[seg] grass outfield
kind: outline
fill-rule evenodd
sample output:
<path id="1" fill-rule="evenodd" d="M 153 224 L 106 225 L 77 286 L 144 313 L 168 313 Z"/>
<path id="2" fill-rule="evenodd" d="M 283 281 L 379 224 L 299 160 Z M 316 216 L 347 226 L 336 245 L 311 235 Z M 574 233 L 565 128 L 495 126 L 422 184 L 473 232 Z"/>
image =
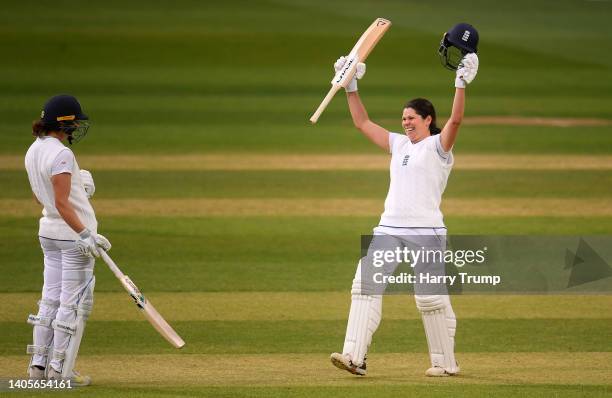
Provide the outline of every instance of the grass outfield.
<path id="1" fill-rule="evenodd" d="M 290 396 L 304 394 L 328 394 L 340 390 L 340 396 L 361 386 L 361 394 L 383 394 L 405 388 L 429 396 L 440 396 L 451 388 L 459 395 L 496 393 L 506 397 L 524 391 L 536 396 L 549 394 L 603 396 L 609 393 L 612 353 L 611 302 L 608 296 L 559 296 L 455 297 L 454 304 L 460 320 L 458 331 L 458 356 L 462 364 L 462 375 L 451 379 L 435 380 L 424 378 L 422 372 L 427 363 L 422 327 L 411 297 L 387 297 L 384 304 L 385 316 L 371 350 L 368 377 L 361 379 L 337 371 L 327 362 L 327 355 L 342 342 L 349 293 L 277 293 L 257 294 L 254 301 L 245 293 L 229 293 L 179 296 L 179 301 L 191 307 L 186 309 L 172 301 L 177 296 L 156 295 L 159 310 L 164 312 L 189 344 L 180 352 L 173 350 L 135 312 L 119 308 L 118 302 L 130 300 L 123 293 L 99 294 L 96 312 L 90 321 L 79 365 L 81 370 L 98 376 L 87 394 L 105 396 L 120 389 L 122 395 L 150 393 L 213 396 L 220 394 L 244 396 Z M 19 317 L 27 308 L 23 303 L 35 299 L 34 293 L 22 294 L 4 294 L 0 364 L 8 376 L 23 372 L 23 357 L 16 345 L 28 344 L 29 328 Z M 205 311 L 197 311 L 198 303 L 208 303 Z M 128 360 L 130 367 L 122 366 Z"/>
<path id="2" fill-rule="evenodd" d="M 377 224 L 388 185 L 387 157 L 353 129 L 343 96 L 340 92 L 314 127 L 307 120 L 328 90 L 332 62 L 349 48 L 375 17 L 388 17 L 394 24 L 368 60 L 368 73 L 358 86 L 372 119 L 397 132 L 403 102 L 419 95 L 433 100 L 441 122 L 450 114 L 453 74 L 440 67 L 436 52 L 442 30 L 463 19 L 481 30 L 479 77 L 468 90 L 466 116 L 455 149 L 456 163 L 442 204 L 450 234 L 575 235 L 612 235 L 612 55 L 609 51 L 611 2 L 603 1 L 515 1 L 507 4 L 484 1 L 397 2 L 235 0 L 219 3 L 194 1 L 58 1 L 51 3 L 25 0 L 2 5 L 0 42 L 7 55 L 0 64 L 0 267 L 0 395 L 3 378 L 23 377 L 28 359 L 24 352 L 33 332 L 24 319 L 35 310 L 42 279 L 42 258 L 35 235 L 40 210 L 32 200 L 23 163 L 31 123 L 48 97 L 64 91 L 78 96 L 93 121 L 89 136 L 73 148 L 80 165 L 93 173 L 97 189 L 93 202 L 102 232 L 114 243 L 111 255 L 188 342 L 181 352 L 172 348 L 145 322 L 108 269 L 98 262 L 95 304 L 77 367 L 95 380 L 91 387 L 70 392 L 72 396 L 103 397 L 213 396 L 218 397 L 475 397 L 587 397 L 612 396 L 612 295 L 515 296 L 453 296 L 453 305 L 458 316 L 457 355 L 463 372 L 457 378 L 431 379 L 422 376 L 428 362 L 423 327 L 412 296 L 386 296 L 383 319 L 370 351 L 367 378 L 355 378 L 330 366 L 329 353 L 341 349 L 350 299 L 350 285 L 359 255 L 360 236 Z M 18 396 L 41 396 L 31 390 Z"/>

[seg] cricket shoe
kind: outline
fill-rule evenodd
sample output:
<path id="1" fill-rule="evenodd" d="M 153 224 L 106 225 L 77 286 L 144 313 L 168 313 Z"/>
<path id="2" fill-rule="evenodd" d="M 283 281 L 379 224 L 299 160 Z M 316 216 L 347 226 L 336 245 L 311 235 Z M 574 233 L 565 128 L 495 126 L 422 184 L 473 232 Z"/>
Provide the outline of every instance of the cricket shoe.
<path id="1" fill-rule="evenodd" d="M 435 366 L 430 368 L 426 370 L 425 375 L 429 377 L 444 377 L 453 376 L 458 374 L 460 370 L 460 369 L 457 363 L 456 370 L 456 371 L 452 373 L 448 372 L 446 369 L 439 366 Z"/>
<path id="2" fill-rule="evenodd" d="M 38 366 L 31 366 L 28 370 L 29 376 L 29 380 L 44 380 L 45 378 L 45 369 Z"/>
<path id="3" fill-rule="evenodd" d="M 84 376 L 75 370 L 73 370 L 71 377 L 65 380 L 70 380 L 72 387 L 80 387 L 87 386 L 91 384 L 91 378 L 88 376 Z M 47 377 L 47 380 L 64 380 L 61 375 L 61 373 L 56 371 L 53 367 L 50 367 Z"/>
<path id="4" fill-rule="evenodd" d="M 348 354 L 332 353 L 330 359 L 333 365 L 340 369 L 345 370 L 353 374 L 361 376 L 366 376 L 366 361 L 365 357 L 362 366 L 357 366 L 353 364 L 349 355 Z"/>

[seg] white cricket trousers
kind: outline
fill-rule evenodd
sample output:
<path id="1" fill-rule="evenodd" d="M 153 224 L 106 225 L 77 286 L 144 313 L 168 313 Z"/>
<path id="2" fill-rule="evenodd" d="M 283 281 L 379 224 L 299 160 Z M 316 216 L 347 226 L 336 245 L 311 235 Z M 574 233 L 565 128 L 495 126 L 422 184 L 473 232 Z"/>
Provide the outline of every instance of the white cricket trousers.
<path id="1" fill-rule="evenodd" d="M 56 240 L 39 237 L 40 242 L 44 257 L 44 281 L 38 315 L 65 322 L 74 323 L 76 319 L 76 308 L 85 288 L 93 276 L 94 259 L 83 255 L 76 248 L 75 241 Z M 48 355 L 52 356 L 52 350 L 65 351 L 68 344 L 70 335 L 64 331 L 38 325 L 33 328 L 33 345 L 50 346 Z M 31 365 L 47 366 L 47 358 L 42 355 L 34 354 Z M 50 364 L 55 370 L 61 370 L 61 360 L 51 359 Z M 55 305 L 51 303 L 59 303 L 59 307 Z"/>

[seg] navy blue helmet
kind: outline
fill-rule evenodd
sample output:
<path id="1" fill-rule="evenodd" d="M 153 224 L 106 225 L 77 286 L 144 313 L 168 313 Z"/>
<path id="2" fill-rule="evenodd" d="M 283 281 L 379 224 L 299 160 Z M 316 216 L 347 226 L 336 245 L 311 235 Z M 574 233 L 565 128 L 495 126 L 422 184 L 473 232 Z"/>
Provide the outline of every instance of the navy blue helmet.
<path id="1" fill-rule="evenodd" d="M 77 142 L 84 137 L 87 133 L 89 126 L 88 116 L 82 112 L 81 105 L 75 97 L 70 95 L 62 94 L 50 98 L 45 104 L 41 114 L 41 120 L 49 129 L 62 131 L 67 134 L 69 143 Z"/>
<path id="2" fill-rule="evenodd" d="M 444 66 L 451 70 L 457 70 L 463 57 L 469 53 L 477 53 L 477 49 L 479 38 L 478 31 L 472 25 L 465 23 L 459 23 L 451 28 L 448 32 L 444 33 L 438 52 L 441 61 Z"/>

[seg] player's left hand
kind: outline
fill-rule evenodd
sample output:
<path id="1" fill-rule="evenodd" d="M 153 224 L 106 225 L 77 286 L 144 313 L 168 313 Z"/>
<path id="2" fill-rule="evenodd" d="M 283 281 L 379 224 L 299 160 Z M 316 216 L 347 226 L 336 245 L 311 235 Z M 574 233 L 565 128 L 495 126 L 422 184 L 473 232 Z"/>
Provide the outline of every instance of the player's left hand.
<path id="1" fill-rule="evenodd" d="M 468 53 L 462 60 L 456 72 L 455 87 L 460 88 L 465 88 L 467 84 L 472 82 L 476 76 L 478 70 L 479 62 L 478 57 L 476 53 Z"/>
<path id="2" fill-rule="evenodd" d="M 80 170 L 80 175 L 85 193 L 86 191 L 87 198 L 91 198 L 94 195 L 95 191 L 95 186 L 93 178 L 90 172 L 86 170 Z"/>

